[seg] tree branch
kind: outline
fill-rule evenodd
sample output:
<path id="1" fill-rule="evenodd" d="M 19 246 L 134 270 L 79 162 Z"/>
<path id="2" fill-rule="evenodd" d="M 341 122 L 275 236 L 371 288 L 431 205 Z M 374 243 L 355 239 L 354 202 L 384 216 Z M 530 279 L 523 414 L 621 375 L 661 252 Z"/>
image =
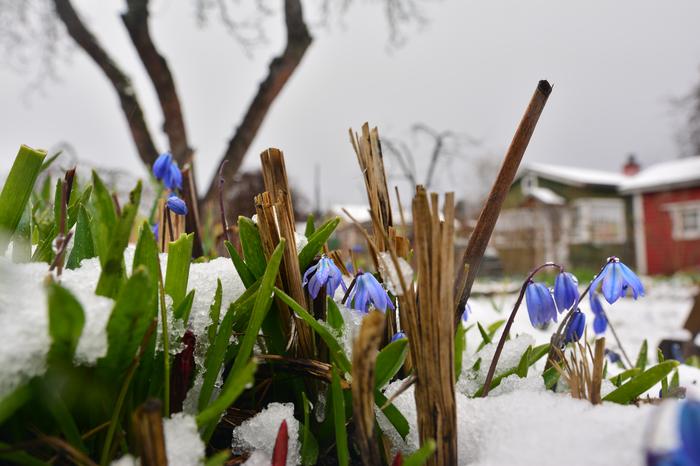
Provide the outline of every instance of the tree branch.
<path id="1" fill-rule="evenodd" d="M 312 40 L 311 36 L 303 18 L 301 0 L 285 0 L 285 20 L 287 31 L 287 39 L 285 48 L 282 54 L 271 61 L 267 77 L 263 80 L 241 123 L 238 127 L 218 165 L 227 160 L 223 175 L 231 178 L 238 170 L 255 136 L 262 124 L 273 102 L 285 85 L 301 61 Z M 205 198 L 206 202 L 215 200 L 217 195 L 218 177 L 214 177 L 207 191 Z"/>
<path id="2" fill-rule="evenodd" d="M 143 112 L 134 89 L 129 78 L 118 66 L 102 47 L 95 36 L 90 32 L 80 18 L 69 0 L 54 0 L 55 11 L 66 27 L 69 34 L 72 38 L 90 57 L 106 76 L 117 93 L 133 139 L 140 157 L 146 165 L 151 165 L 157 157 L 157 150 L 146 123 Z"/>
<path id="3" fill-rule="evenodd" d="M 164 119 L 163 129 L 168 138 L 171 152 L 174 158 L 182 165 L 189 161 L 191 153 L 187 138 L 185 125 L 179 98 L 173 78 L 166 60 L 158 51 L 151 37 L 148 21 L 149 15 L 148 9 L 149 5 L 149 0 L 127 0 L 128 9 L 122 16 L 123 22 L 129 34 L 131 40 L 147 72 L 157 94 Z"/>

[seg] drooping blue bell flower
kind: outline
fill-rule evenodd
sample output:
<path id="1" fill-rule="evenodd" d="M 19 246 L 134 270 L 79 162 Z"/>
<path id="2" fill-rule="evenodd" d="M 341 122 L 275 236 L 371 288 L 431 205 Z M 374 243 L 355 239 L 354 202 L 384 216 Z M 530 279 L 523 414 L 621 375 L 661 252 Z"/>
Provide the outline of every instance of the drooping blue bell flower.
<path id="1" fill-rule="evenodd" d="M 613 363 L 617 363 L 621 361 L 621 357 L 617 352 L 610 350 L 606 348 L 605 350 L 605 354 L 610 362 Z"/>
<path id="2" fill-rule="evenodd" d="M 597 294 L 592 292 L 589 295 L 590 306 L 594 316 L 593 328 L 595 333 L 598 335 L 604 334 L 607 329 L 608 321 L 601 302 Z"/>
<path id="3" fill-rule="evenodd" d="M 386 291 L 373 275 L 369 272 L 365 272 L 356 277 L 355 285 L 352 291 L 351 302 L 351 308 L 367 313 L 371 303 L 377 309 L 385 312 L 387 307 L 393 310 L 394 306 Z"/>
<path id="4" fill-rule="evenodd" d="M 693 400 L 689 400 L 681 404 L 678 417 L 680 444 L 679 448 L 666 452 L 660 452 L 647 451 L 646 457 L 648 466 L 700 466 L 700 442 L 697 441 L 700 437 L 700 401 Z"/>
<path id="5" fill-rule="evenodd" d="M 582 337 L 584 332 L 586 319 L 584 314 L 578 309 L 574 311 L 566 328 L 565 343 L 576 342 Z"/>
<path id="6" fill-rule="evenodd" d="M 397 340 L 401 339 L 405 339 L 407 338 L 404 332 L 400 331 L 393 335 L 390 341 L 391 342 L 397 341 Z"/>
<path id="7" fill-rule="evenodd" d="M 466 325 L 470 315 L 472 314 L 472 310 L 469 304 L 467 303 L 466 302 L 465 307 L 465 308 L 461 316 L 461 321 L 462 325 Z"/>
<path id="8" fill-rule="evenodd" d="M 557 308 L 560 313 L 571 308 L 577 301 L 579 297 L 578 285 L 578 281 L 576 277 L 570 273 L 566 272 L 561 272 L 555 277 L 554 290 L 554 297 Z"/>
<path id="9" fill-rule="evenodd" d="M 326 290 L 326 295 L 333 297 L 338 287 L 342 286 L 343 290 L 347 289 L 345 284 L 342 279 L 342 274 L 340 270 L 335 264 L 333 260 L 323 255 L 318 263 L 308 269 L 305 273 L 303 279 L 303 286 L 306 286 L 312 299 L 316 299 L 321 289 L 325 286 Z"/>
<path id="10" fill-rule="evenodd" d="M 162 181 L 165 187 L 173 191 L 177 189 L 182 189 L 182 175 L 178 166 L 177 162 L 173 160 L 171 154 L 166 152 L 160 155 L 154 163 L 153 166 L 153 173 L 157 180 Z"/>
<path id="11" fill-rule="evenodd" d="M 172 157 L 170 153 L 166 152 L 159 156 L 153 164 L 152 171 L 156 179 L 160 181 L 164 179 L 167 176 L 169 176 L 170 170 L 172 163 Z"/>
<path id="12" fill-rule="evenodd" d="M 173 191 L 177 189 L 182 190 L 182 175 L 180 170 L 176 161 L 173 161 L 170 166 L 168 173 L 163 180 L 164 185 L 169 189 Z"/>
<path id="13" fill-rule="evenodd" d="M 188 210 L 185 201 L 173 194 L 168 197 L 167 203 L 167 207 L 173 212 L 179 215 L 187 215 Z"/>
<path id="14" fill-rule="evenodd" d="M 552 294 L 545 284 L 532 282 L 526 287 L 526 301 L 529 317 L 532 325 L 536 327 L 544 325 L 552 321 L 557 322 L 557 312 L 555 303 Z"/>
<path id="15" fill-rule="evenodd" d="M 601 271 L 595 278 L 591 284 L 591 291 L 595 291 L 602 281 L 602 293 L 608 303 L 612 304 L 622 297 L 626 295 L 628 290 L 631 290 L 634 298 L 644 295 L 644 288 L 642 282 L 636 274 L 616 257 L 611 257 L 608 262 Z"/>
<path id="16" fill-rule="evenodd" d="M 157 237 L 158 239 L 159 229 L 159 225 L 156 221 L 151 228 L 151 230 L 156 239 Z"/>

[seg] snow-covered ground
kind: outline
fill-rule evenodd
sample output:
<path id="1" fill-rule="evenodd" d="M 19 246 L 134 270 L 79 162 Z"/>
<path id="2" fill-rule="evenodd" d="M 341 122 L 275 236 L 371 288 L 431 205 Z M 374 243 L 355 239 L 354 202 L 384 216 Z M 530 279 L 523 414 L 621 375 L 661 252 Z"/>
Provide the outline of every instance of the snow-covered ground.
<path id="1" fill-rule="evenodd" d="M 669 401 L 663 409 L 652 405 L 622 406 L 609 403 L 594 407 L 586 401 L 572 399 L 568 394 L 545 391 L 539 371 L 532 370 L 526 379 L 508 378 L 485 399 L 474 399 L 467 397 L 481 381 L 482 374 L 471 380 L 461 379 L 457 388 L 460 464 L 468 465 L 629 465 L 644 464 L 645 448 L 650 444 L 666 446 L 675 444 L 673 413 L 677 402 Z M 47 271 L 46 264 L 13 264 L 0 257 L 0 327 L 4 330 L 0 343 L 0 398 L 31 377 L 42 373 L 49 344 L 45 293 L 42 284 Z M 628 353 L 634 358 L 643 340 L 648 340 L 650 360 L 655 361 L 655 347 L 663 338 L 688 336 L 681 329 L 691 307 L 693 293 L 697 292 L 689 282 L 681 279 L 655 280 L 646 279 L 647 295 L 637 301 L 627 298 L 605 308 Z M 105 327 L 113 302 L 93 294 L 99 275 L 99 263 L 92 258 L 75 270 L 65 270 L 61 282 L 76 295 L 86 311 L 85 327 L 75 358 L 83 364 L 92 364 L 107 352 Z M 197 290 L 192 313 L 195 334 L 201 334 L 207 325 L 209 308 L 216 288 L 216 279 L 220 278 L 223 285 L 223 310 L 243 292 L 244 288 L 229 259 L 219 258 L 208 263 L 191 265 L 189 288 Z M 524 303 L 515 322 L 499 368 L 515 365 L 527 345 L 547 343 L 554 328 L 545 331 L 531 328 Z M 485 326 L 497 320 L 506 319 L 516 298 L 514 293 L 486 297 L 475 296 L 469 301 L 473 311 L 469 323 L 479 321 Z M 259 445 L 256 435 L 266 431 L 273 440 L 281 419 L 293 412 L 281 404 L 249 421 L 251 429 L 243 426 L 236 433 L 236 445 Z M 204 446 L 196 443 L 191 416 L 179 416 L 166 426 L 168 452 L 181 442 L 181 437 L 188 437 L 199 456 Z M 396 404 L 413 426 L 417 425 L 413 393 L 411 388 L 396 400 Z M 695 385 L 700 378 L 700 371 L 681 365 L 681 384 L 689 388 L 690 396 L 697 395 Z M 348 328 L 344 343 L 349 350 L 353 334 L 361 323 L 361 315 L 342 307 Z M 475 328 L 468 333 L 464 368 L 470 367 L 481 339 Z M 397 448 L 409 452 L 417 447 L 417 431 L 412 429 L 405 443 L 394 435 Z M 486 346 L 480 353 L 483 368 L 487 368 L 494 348 Z M 183 456 L 173 450 L 180 460 L 176 464 L 196 464 L 196 458 Z M 592 317 L 586 299 L 582 306 L 590 321 Z M 393 429 L 381 418 L 381 427 L 391 434 Z M 260 450 L 253 458 L 259 460 L 270 452 Z M 126 251 L 126 262 L 130 265 L 133 249 Z M 387 394 L 398 388 L 400 381 L 388 387 Z M 519 286 L 513 283 L 500 285 L 507 289 Z M 615 342 L 608 337 L 609 348 L 615 349 Z M 269 414 L 282 411 L 278 420 Z M 163 270 L 167 256 L 162 254 Z"/>

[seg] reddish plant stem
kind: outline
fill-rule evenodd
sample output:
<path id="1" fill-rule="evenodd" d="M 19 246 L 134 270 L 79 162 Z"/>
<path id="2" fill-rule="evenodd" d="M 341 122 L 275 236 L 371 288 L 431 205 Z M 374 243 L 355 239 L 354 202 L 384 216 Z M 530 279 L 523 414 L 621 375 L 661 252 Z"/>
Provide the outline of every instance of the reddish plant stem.
<path id="1" fill-rule="evenodd" d="M 225 180 L 223 176 L 223 171 L 224 167 L 228 162 L 228 160 L 224 160 L 220 165 L 219 174 L 219 205 L 221 218 L 221 222 L 223 230 L 223 234 L 224 240 L 230 242 L 229 234 L 224 205 L 224 186 Z"/>
<path id="2" fill-rule="evenodd" d="M 498 361 L 500 357 L 502 350 L 515 318 L 526 292 L 527 287 L 530 283 L 535 275 L 542 270 L 549 267 L 555 267 L 562 271 L 563 267 L 550 261 L 537 267 L 528 275 L 521 288 L 520 292 L 513 309 L 505 326 L 502 334 L 497 345 L 495 353 L 490 365 L 484 385 L 482 397 L 486 397 L 488 395 Z"/>

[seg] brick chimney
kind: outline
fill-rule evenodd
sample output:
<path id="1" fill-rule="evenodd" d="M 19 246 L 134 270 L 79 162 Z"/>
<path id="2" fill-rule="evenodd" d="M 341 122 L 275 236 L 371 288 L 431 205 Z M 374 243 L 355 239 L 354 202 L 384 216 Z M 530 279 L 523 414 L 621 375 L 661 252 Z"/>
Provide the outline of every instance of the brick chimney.
<path id="1" fill-rule="evenodd" d="M 627 159 L 626 163 L 623 166 L 622 170 L 624 175 L 631 176 L 635 175 L 639 172 L 641 168 L 639 164 L 636 159 L 636 157 L 634 154 L 630 154 Z"/>

